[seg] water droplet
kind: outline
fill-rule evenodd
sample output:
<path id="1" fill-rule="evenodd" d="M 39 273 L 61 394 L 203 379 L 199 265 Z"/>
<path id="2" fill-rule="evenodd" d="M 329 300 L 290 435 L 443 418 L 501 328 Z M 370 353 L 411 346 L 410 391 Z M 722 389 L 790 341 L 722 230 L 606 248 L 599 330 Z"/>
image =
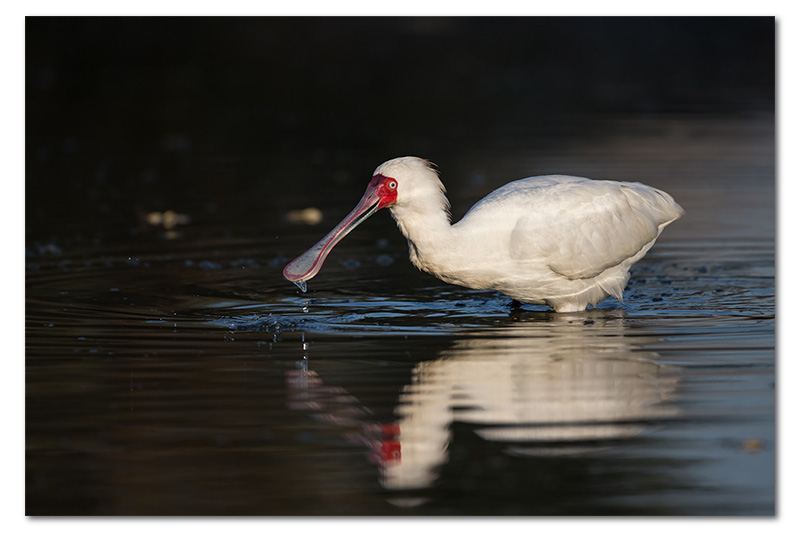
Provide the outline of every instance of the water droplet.
<path id="1" fill-rule="evenodd" d="M 299 280 L 301 281 L 295 281 L 294 283 L 303 293 L 307 292 L 307 285 L 305 281 Z"/>

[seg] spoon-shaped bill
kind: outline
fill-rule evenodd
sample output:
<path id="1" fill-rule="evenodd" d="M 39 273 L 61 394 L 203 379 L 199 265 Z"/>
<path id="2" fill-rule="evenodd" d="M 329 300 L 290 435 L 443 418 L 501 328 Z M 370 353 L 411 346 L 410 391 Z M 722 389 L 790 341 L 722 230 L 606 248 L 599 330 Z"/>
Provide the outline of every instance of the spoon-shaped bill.
<path id="1" fill-rule="evenodd" d="M 366 192 L 358 204 L 343 220 L 318 242 L 308 250 L 287 264 L 283 271 L 283 277 L 292 282 L 306 281 L 314 277 L 320 270 L 327 256 L 336 244 L 351 231 L 380 208 L 380 198 L 374 193 L 374 189 L 370 188 Z"/>

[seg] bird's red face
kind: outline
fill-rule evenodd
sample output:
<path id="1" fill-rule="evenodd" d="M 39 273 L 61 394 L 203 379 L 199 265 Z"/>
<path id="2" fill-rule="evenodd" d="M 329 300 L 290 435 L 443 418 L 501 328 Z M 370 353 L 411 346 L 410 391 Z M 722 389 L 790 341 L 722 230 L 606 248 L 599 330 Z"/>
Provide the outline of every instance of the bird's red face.
<path id="1" fill-rule="evenodd" d="M 370 216 L 380 209 L 394 205 L 397 201 L 398 183 L 395 179 L 379 174 L 375 174 L 369 183 L 363 196 L 355 208 L 330 232 L 317 243 L 304 253 L 285 266 L 283 274 L 286 279 L 293 282 L 301 282 L 312 278 L 318 273 L 325 259 L 334 246 L 351 231 Z"/>
<path id="2" fill-rule="evenodd" d="M 398 185 L 397 181 L 393 178 L 378 174 L 373 177 L 368 186 L 365 195 L 369 194 L 372 189 L 379 199 L 378 209 L 396 204 L 397 198 L 397 191 Z"/>

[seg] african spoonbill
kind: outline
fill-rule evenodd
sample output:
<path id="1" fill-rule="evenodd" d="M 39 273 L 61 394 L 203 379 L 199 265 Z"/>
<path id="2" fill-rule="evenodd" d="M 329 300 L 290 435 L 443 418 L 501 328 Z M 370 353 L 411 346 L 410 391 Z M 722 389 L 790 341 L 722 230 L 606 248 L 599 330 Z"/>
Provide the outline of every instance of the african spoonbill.
<path id="1" fill-rule="evenodd" d="M 684 211 L 669 194 L 641 183 L 605 181 L 562 175 L 531 177 L 511 182 L 495 190 L 473 206 L 458 223 L 452 224 L 445 189 L 431 163 L 421 158 L 409 156 L 390 160 L 377 167 L 360 202 L 337 226 L 310 249 L 286 265 L 283 276 L 301 287 L 318 273 L 331 249 L 354 228 L 381 208 L 387 207 L 409 244 L 410 261 L 418 268 L 446 282 L 478 290 L 495 290 L 521 302 L 548 305 L 558 312 L 578 312 L 610 296 L 620 300 L 630 275 L 629 268 L 646 254 L 666 226 L 683 215 Z"/>

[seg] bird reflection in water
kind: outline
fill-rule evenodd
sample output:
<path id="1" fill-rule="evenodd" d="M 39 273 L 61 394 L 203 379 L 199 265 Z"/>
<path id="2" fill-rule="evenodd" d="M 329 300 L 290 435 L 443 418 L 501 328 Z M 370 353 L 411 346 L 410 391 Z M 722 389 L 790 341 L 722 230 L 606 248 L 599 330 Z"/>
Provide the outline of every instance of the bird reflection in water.
<path id="1" fill-rule="evenodd" d="M 452 436 L 451 427 L 454 422 L 469 423 L 480 438 L 505 444 L 505 453 L 518 456 L 581 454 L 596 449 L 600 443 L 637 436 L 660 421 L 677 416 L 679 410 L 668 401 L 675 395 L 678 382 L 677 369 L 658 363 L 658 354 L 641 348 L 645 337 L 631 337 L 621 314 L 599 310 L 585 313 L 579 318 L 547 314 L 546 321 L 515 322 L 504 328 L 479 331 L 461 338 L 434 360 L 419 362 L 412 372 L 411 382 L 403 388 L 391 423 L 379 424 L 369 419 L 368 411 L 343 388 L 326 386 L 315 371 L 302 369 L 287 373 L 290 408 L 308 410 L 322 422 L 357 428 L 348 438 L 367 447 L 380 472 L 381 485 L 390 490 L 425 489 L 436 482 L 440 468 L 448 461 L 448 449 Z"/>

